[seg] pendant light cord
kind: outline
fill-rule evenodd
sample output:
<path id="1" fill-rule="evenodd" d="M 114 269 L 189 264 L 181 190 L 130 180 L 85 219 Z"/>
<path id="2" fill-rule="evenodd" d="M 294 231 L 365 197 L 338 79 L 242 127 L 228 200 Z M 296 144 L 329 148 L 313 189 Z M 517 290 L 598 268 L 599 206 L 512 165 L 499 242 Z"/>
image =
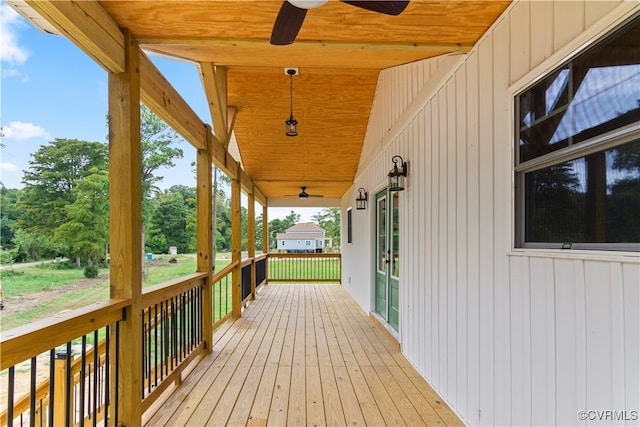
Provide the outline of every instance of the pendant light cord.
<path id="1" fill-rule="evenodd" d="M 292 112 L 292 107 L 293 103 L 292 96 L 292 80 L 293 74 L 290 73 L 289 76 L 290 74 L 290 117 L 293 117 Z"/>

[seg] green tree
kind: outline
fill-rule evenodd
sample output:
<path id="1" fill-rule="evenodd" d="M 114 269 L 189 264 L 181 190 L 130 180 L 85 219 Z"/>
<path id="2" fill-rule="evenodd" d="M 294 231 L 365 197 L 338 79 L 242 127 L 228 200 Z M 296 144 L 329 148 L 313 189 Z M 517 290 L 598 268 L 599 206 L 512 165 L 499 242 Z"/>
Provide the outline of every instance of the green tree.
<path id="1" fill-rule="evenodd" d="M 157 175 L 158 170 L 162 167 L 169 168 L 175 166 L 174 160 L 183 157 L 183 151 L 179 148 L 173 147 L 174 143 L 179 140 L 178 134 L 156 115 L 147 107 L 141 104 L 140 119 L 141 144 L 142 156 L 142 168 L 141 173 L 143 196 L 143 200 L 148 200 L 153 192 L 160 192 L 156 184 L 163 180 L 162 176 Z"/>
<path id="2" fill-rule="evenodd" d="M 231 250 L 231 233 L 232 229 L 231 224 L 231 216 L 230 203 L 223 191 L 219 190 L 215 198 L 216 215 L 215 216 L 215 236 L 216 240 L 215 245 L 216 251 L 227 252 Z"/>
<path id="3" fill-rule="evenodd" d="M 48 237 L 46 236 L 28 232 L 18 227 L 14 232 L 14 249 L 15 253 L 14 260 L 17 262 L 23 262 L 31 260 L 38 260 L 45 257 L 52 257 L 64 252 L 62 250 L 51 245 Z"/>
<path id="4" fill-rule="evenodd" d="M 68 256 L 78 259 L 86 259 L 90 267 L 99 259 L 107 260 L 103 256 L 109 240 L 109 183 L 108 170 L 93 168 L 87 177 L 79 181 L 73 190 L 74 202 L 66 207 L 66 213 L 67 221 L 58 227 L 54 232 L 53 241 L 68 249 Z"/>
<path id="5" fill-rule="evenodd" d="M 332 207 L 330 208 L 324 208 L 311 217 L 312 221 L 325 230 L 325 236 L 332 238 L 333 246 L 340 246 L 340 209 L 336 207 Z"/>
<path id="6" fill-rule="evenodd" d="M 254 235 L 255 243 L 256 253 L 260 253 L 262 251 L 263 239 L 263 217 L 261 212 L 255 219 L 255 237 Z"/>
<path id="7" fill-rule="evenodd" d="M 167 246 L 161 248 L 155 247 L 151 248 L 153 251 L 167 253 L 170 246 L 176 246 L 179 252 L 183 253 L 188 251 L 190 238 L 187 234 L 187 218 L 189 210 L 181 193 L 168 191 L 159 195 L 154 205 L 149 228 L 149 236 L 152 242 L 158 243 L 162 241 L 163 236 Z"/>
<path id="8" fill-rule="evenodd" d="M 19 190 L 15 189 L 8 189 L 0 183 L 0 246 L 4 249 L 11 249 L 15 246 L 13 240 L 14 234 L 12 230 L 13 226 L 20 217 L 21 213 L 17 206 L 17 201 Z"/>
<path id="9" fill-rule="evenodd" d="M 77 242 L 71 244 L 70 239 L 59 238 L 65 234 L 74 235 L 68 230 L 58 230 L 67 223 L 79 223 L 81 214 L 79 212 L 84 201 L 75 199 L 87 196 L 88 187 L 83 187 L 82 192 L 78 189 L 90 175 L 106 175 L 108 161 L 107 144 L 69 139 L 55 139 L 37 150 L 32 156 L 29 166 L 23 177 L 24 188 L 19 194 L 16 207 L 22 210 L 22 215 L 14 225 L 15 230 L 21 229 L 25 232 L 21 236 L 20 252 L 30 258 L 37 258 L 45 255 L 49 256 L 57 251 L 54 245 L 58 245 L 62 255 L 69 257 L 80 257 L 89 258 L 89 253 L 84 253 L 78 247 Z M 97 227 L 85 231 L 87 235 L 94 238 L 103 234 L 100 230 L 105 219 L 99 217 L 106 214 L 106 209 L 86 214 L 91 216 L 90 220 L 83 218 L 81 222 L 87 227 Z M 30 240 L 29 236 L 38 236 Z"/>
<path id="10" fill-rule="evenodd" d="M 156 184 L 162 180 L 163 176 L 158 175 L 159 169 L 163 167 L 168 168 L 175 166 L 174 159 L 183 157 L 183 150 L 172 146 L 179 138 L 176 132 L 146 106 L 140 103 L 140 130 L 142 162 L 141 174 L 142 186 L 142 236 L 143 248 L 147 242 L 146 233 L 146 224 L 150 221 L 151 209 L 151 198 L 160 191 Z M 143 279 L 146 279 L 146 272 L 143 258 Z"/>
<path id="11" fill-rule="evenodd" d="M 72 139 L 56 139 L 42 146 L 32 155 L 33 159 L 29 163 L 29 169 L 24 173 L 23 180 L 25 186 L 18 199 L 18 207 L 24 211 L 21 217 L 17 222 L 15 226 L 31 233 L 52 237 L 55 230 L 67 221 L 68 217 L 67 206 L 74 203 L 75 199 L 74 190 L 80 181 L 87 177 L 93 169 L 106 170 L 108 162 L 107 147 L 104 143 L 83 141 Z"/>

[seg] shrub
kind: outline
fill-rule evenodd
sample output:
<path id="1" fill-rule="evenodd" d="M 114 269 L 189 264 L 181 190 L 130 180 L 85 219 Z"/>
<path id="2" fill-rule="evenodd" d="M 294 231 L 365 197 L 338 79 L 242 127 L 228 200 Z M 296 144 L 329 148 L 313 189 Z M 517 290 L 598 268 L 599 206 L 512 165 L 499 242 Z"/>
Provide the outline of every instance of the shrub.
<path id="1" fill-rule="evenodd" d="M 15 249 L 11 250 L 0 250 L 0 264 L 6 265 L 14 263 L 17 251 Z"/>
<path id="2" fill-rule="evenodd" d="M 47 269 L 50 265 L 53 269 L 59 270 L 76 269 L 77 267 L 75 263 L 67 260 L 63 261 L 57 262 L 47 265 Z"/>
<path id="3" fill-rule="evenodd" d="M 99 269 L 94 265 L 87 265 L 84 270 L 84 276 L 87 278 L 97 278 L 99 273 Z"/>
<path id="4" fill-rule="evenodd" d="M 24 275 L 24 271 L 17 270 L 12 268 L 8 269 L 3 269 L 0 273 L 0 277 L 12 277 Z"/>

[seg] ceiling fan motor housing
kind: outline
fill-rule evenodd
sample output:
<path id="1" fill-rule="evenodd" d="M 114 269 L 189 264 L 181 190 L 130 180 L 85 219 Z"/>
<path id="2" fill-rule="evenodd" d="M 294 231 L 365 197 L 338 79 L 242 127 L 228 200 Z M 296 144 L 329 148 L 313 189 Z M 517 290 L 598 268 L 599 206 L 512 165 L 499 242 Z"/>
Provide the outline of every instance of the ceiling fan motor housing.
<path id="1" fill-rule="evenodd" d="M 304 9 L 311 9 L 319 7 L 325 4 L 329 0 L 288 0 L 291 4 L 299 8 Z"/>

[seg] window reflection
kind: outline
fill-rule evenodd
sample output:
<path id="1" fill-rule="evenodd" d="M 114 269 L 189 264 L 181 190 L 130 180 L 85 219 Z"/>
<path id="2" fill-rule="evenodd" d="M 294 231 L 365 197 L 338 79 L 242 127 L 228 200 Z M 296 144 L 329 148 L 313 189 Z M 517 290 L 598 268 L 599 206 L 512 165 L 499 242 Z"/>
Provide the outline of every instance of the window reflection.
<path id="1" fill-rule="evenodd" d="M 640 139 L 627 144 L 532 172 L 525 175 L 526 196 L 525 203 L 526 228 L 525 233 L 526 241 L 534 242 L 609 243 L 632 243 L 640 241 Z"/>
<path id="2" fill-rule="evenodd" d="M 386 202 L 387 198 L 379 198 L 377 204 L 378 204 L 377 213 L 378 217 L 377 220 L 378 256 L 378 270 L 382 272 L 386 272 Z"/>
<path id="3" fill-rule="evenodd" d="M 638 35 L 637 26 L 630 25 L 590 52 L 567 64 L 522 94 L 518 96 L 519 116 L 519 131 L 520 163 L 586 140 L 640 120 L 640 73 Z"/>
<path id="4" fill-rule="evenodd" d="M 392 268 L 391 272 L 393 277 L 399 277 L 399 238 L 400 240 L 399 231 L 399 192 L 394 192 L 392 196 L 392 207 L 393 211 L 392 226 L 392 237 L 393 241 L 392 248 Z"/>

